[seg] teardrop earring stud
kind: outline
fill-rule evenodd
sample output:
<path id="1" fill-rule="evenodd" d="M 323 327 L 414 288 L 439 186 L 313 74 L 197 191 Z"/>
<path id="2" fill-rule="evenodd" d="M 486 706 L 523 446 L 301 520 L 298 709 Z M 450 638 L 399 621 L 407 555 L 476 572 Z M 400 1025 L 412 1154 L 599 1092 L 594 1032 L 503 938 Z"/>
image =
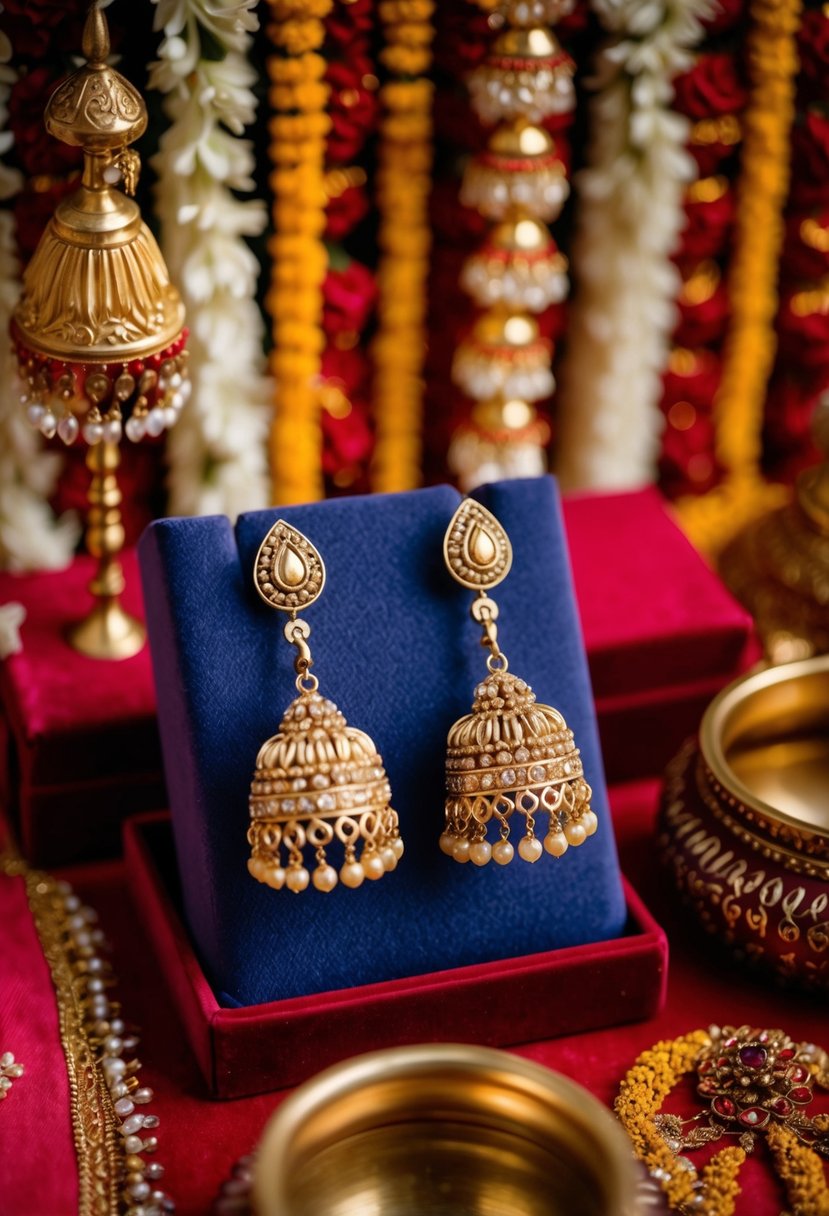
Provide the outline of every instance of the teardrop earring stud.
<path id="1" fill-rule="evenodd" d="M 556 858 L 580 844 L 597 830 L 598 820 L 590 805 L 591 794 L 572 732 L 557 709 L 538 702 L 528 683 L 508 672 L 508 660 L 498 644 L 498 605 L 487 593 L 506 577 L 512 565 L 512 546 L 504 528 L 488 510 L 473 500 L 465 499 L 451 521 L 444 539 L 444 558 L 450 574 L 461 585 L 477 593 L 469 611 L 482 630 L 481 643 L 489 652 L 486 661 L 489 675 L 477 686 L 471 713 L 457 721 L 448 734 L 446 767 L 446 821 L 439 848 L 457 861 L 483 866 L 492 860 L 501 865 L 509 864 L 515 851 L 509 835 L 517 819 L 522 824 L 517 852 L 524 861 L 535 863 L 545 850 Z M 547 827 L 542 841 L 535 832 L 546 817 Z M 494 844 L 488 838 L 490 822 L 498 829 Z"/>
<path id="2" fill-rule="evenodd" d="M 403 853 L 396 812 L 390 807 L 390 787 L 383 763 L 370 736 L 348 725 L 338 707 L 319 693 L 309 644 L 310 627 L 297 613 L 311 606 L 323 591 L 326 571 L 319 553 L 301 532 L 279 519 L 264 538 L 256 558 L 254 580 L 259 596 L 270 606 L 289 615 L 283 633 L 297 652 L 295 661 L 297 696 L 285 711 L 277 733 L 260 747 L 251 788 L 248 838 L 252 851 L 247 867 L 254 878 L 276 889 L 305 890 L 311 883 L 318 891 L 329 892 L 339 883 L 357 889 L 366 879 L 375 880 L 395 869 Z M 316 866 L 311 873 L 306 865 L 306 853 L 315 856 Z M 330 862 L 341 856 L 338 869 Z"/>

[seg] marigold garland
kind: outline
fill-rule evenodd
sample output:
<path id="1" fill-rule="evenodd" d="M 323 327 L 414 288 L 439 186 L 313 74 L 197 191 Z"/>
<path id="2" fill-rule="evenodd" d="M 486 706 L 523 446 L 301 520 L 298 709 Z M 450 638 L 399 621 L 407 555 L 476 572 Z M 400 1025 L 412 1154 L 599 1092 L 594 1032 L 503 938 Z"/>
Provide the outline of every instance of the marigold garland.
<path id="1" fill-rule="evenodd" d="M 270 363 L 275 382 L 275 410 L 270 440 L 272 495 L 274 502 L 289 503 L 319 499 L 323 494 L 318 386 L 322 348 L 322 287 L 328 260 L 323 240 L 325 225 L 325 145 L 331 122 L 325 112 L 330 90 L 324 81 L 325 61 L 319 53 L 325 35 L 324 21 L 333 6 L 333 0 L 269 0 L 275 20 L 268 27 L 269 38 L 280 53 L 269 58 L 270 100 L 275 113 L 269 125 L 274 234 L 270 241 L 271 283 L 266 302 L 272 321 L 274 345 Z"/>
<path id="2" fill-rule="evenodd" d="M 426 348 L 427 283 L 431 242 L 428 208 L 431 185 L 433 84 L 423 76 L 431 66 L 433 0 L 384 0 L 378 7 L 386 41 L 379 59 L 391 75 L 379 93 L 383 112 L 380 129 L 377 198 L 379 212 L 378 327 L 372 350 L 374 365 L 374 397 L 377 433 L 372 472 L 374 490 L 386 492 L 415 488 L 420 480 L 423 379 L 422 372 Z"/>
<path id="3" fill-rule="evenodd" d="M 796 38 L 802 7 L 801 0 L 753 0 L 750 6 L 752 21 L 747 53 L 752 80 L 751 96 L 744 118 L 744 140 L 735 231 L 735 244 L 728 284 L 732 320 L 726 342 L 721 384 L 714 403 L 717 459 L 726 472 L 722 485 L 705 497 L 681 500 L 677 505 L 682 525 L 696 545 L 710 551 L 720 550 L 749 520 L 784 501 L 787 494 L 783 487 L 764 484 L 760 472 L 761 440 L 766 389 L 776 350 L 774 323 L 777 306 L 776 280 L 783 237 L 782 213 L 788 190 L 790 163 L 790 135 L 794 112 L 795 84 L 798 65 Z"/>

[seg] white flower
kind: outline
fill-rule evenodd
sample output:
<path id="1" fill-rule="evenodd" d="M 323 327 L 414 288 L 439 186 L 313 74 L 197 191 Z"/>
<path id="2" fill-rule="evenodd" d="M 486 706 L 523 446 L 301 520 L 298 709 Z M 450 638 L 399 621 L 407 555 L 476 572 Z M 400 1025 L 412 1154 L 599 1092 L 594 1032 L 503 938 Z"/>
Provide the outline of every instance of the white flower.
<path id="1" fill-rule="evenodd" d="M 603 26 L 617 38 L 600 51 L 591 86 L 599 91 L 591 105 L 591 141 L 587 167 L 576 180 L 581 205 L 571 263 L 580 288 L 570 315 L 570 331 L 559 399 L 560 423 L 558 470 L 565 484 L 582 487 L 631 488 L 654 480 L 662 420 L 659 399 L 669 337 L 674 325 L 679 276 L 670 259 L 683 224 L 683 186 L 694 170 L 685 146 L 688 121 L 671 110 L 673 76 L 691 63 L 689 53 L 702 36 L 702 20 L 713 10 L 709 0 L 593 0 Z"/>

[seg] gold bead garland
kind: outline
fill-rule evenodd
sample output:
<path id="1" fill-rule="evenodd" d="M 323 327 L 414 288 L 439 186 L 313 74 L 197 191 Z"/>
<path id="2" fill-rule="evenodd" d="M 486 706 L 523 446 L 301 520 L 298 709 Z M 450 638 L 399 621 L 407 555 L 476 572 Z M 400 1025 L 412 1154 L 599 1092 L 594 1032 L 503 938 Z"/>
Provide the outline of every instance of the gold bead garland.
<path id="1" fill-rule="evenodd" d="M 470 334 L 458 345 L 452 369 L 453 379 L 474 403 L 470 421 L 458 430 L 450 446 L 449 463 L 465 490 L 494 477 L 532 475 L 545 471 L 543 449 L 550 429 L 536 414 L 534 402 L 550 396 L 556 386 L 551 372 L 552 344 L 541 338 L 535 316 L 567 296 L 567 264 L 545 223 L 557 217 L 569 191 L 564 167 L 551 136 L 539 123 L 551 115 L 574 109 L 573 64 L 547 26 L 570 10 L 567 0 L 556 3 L 517 4 L 510 0 L 477 0 L 490 15 L 490 24 L 501 29 L 483 62 L 468 77 L 472 105 L 484 123 L 497 123 L 486 150 L 471 160 L 464 175 L 460 199 L 496 225 L 463 266 L 460 284 L 482 311 Z"/>
<path id="2" fill-rule="evenodd" d="M 431 184 L 433 84 L 424 76 L 431 66 L 434 0 L 385 0 L 378 6 L 386 43 L 379 58 L 391 76 L 379 91 L 383 115 L 380 128 L 377 200 L 379 212 L 378 327 L 372 350 L 374 365 L 374 400 L 377 431 L 372 473 L 373 490 L 384 492 L 412 489 L 420 483 L 421 432 L 423 384 L 422 371 L 426 348 L 427 285 L 431 239 L 428 209 Z"/>
<path id="3" fill-rule="evenodd" d="M 782 211 L 789 187 L 790 141 L 798 63 L 796 44 L 802 5 L 801 0 L 753 0 L 750 6 L 752 24 L 746 53 L 752 77 L 751 97 L 744 119 L 744 143 L 740 174 L 735 243 L 728 284 L 731 318 L 723 363 L 722 380 L 714 402 L 717 459 L 725 471 L 723 484 L 706 496 L 681 500 L 677 505 L 681 523 L 695 544 L 708 551 L 720 550 L 745 523 L 785 500 L 786 490 L 763 482 L 760 470 L 763 412 L 767 383 L 776 350 L 774 324 L 777 305 L 776 283 L 783 232 Z"/>
<path id="4" fill-rule="evenodd" d="M 334 0 L 269 0 L 274 18 L 267 31 L 278 53 L 268 59 L 269 97 L 275 113 L 269 124 L 274 234 L 269 243 L 271 281 L 266 303 L 272 319 L 273 345 L 270 364 L 275 383 L 275 410 L 270 441 L 273 500 L 282 503 L 309 501 L 323 496 L 318 385 L 323 344 L 322 321 L 322 288 L 327 267 L 327 255 L 323 239 L 325 227 L 325 148 L 331 120 L 326 113 L 329 91 L 324 79 L 326 64 L 320 52 L 325 33 L 324 21 Z"/>

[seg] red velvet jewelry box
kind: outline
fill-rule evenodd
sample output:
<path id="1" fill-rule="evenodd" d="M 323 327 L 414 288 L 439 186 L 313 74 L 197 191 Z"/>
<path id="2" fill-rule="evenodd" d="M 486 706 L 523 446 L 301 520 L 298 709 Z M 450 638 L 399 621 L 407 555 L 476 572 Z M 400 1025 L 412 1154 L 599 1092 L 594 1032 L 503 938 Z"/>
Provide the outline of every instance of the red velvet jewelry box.
<path id="1" fill-rule="evenodd" d="M 750 619 L 677 526 L 668 505 L 654 487 L 631 493 L 572 495 L 564 499 L 564 516 L 608 783 L 614 784 L 660 774 L 686 737 L 696 732 L 702 713 L 717 692 L 760 656 Z"/>
<path id="2" fill-rule="evenodd" d="M 171 824 L 167 813 L 136 815 L 124 824 L 125 862 L 132 890 L 154 949 L 163 983 L 167 984 L 211 1097 L 231 1099 L 293 1086 L 323 1068 L 346 1057 L 380 1047 L 427 1041 L 461 1041 L 506 1046 L 648 1018 L 662 1008 L 667 980 L 668 944 L 664 933 L 628 882 L 623 880 L 628 913 L 626 934 L 616 939 L 344 990 L 244 1007 L 220 1007 L 197 957 L 181 915 Z"/>
<path id="3" fill-rule="evenodd" d="M 129 814 L 166 805 L 155 710 L 155 693 L 148 647 L 131 659 L 118 662 L 94 660 L 77 653 L 65 642 L 65 628 L 82 617 L 92 602 L 87 587 L 96 563 L 83 555 L 64 571 L 0 576 L 0 602 L 17 601 L 25 605 L 26 618 L 21 631 L 23 650 L 0 663 L 0 798 L 27 857 L 36 865 L 51 866 L 110 855 L 119 851 L 121 820 Z M 123 604 L 133 614 L 143 617 L 140 578 L 133 550 L 122 556 L 126 580 Z"/>

